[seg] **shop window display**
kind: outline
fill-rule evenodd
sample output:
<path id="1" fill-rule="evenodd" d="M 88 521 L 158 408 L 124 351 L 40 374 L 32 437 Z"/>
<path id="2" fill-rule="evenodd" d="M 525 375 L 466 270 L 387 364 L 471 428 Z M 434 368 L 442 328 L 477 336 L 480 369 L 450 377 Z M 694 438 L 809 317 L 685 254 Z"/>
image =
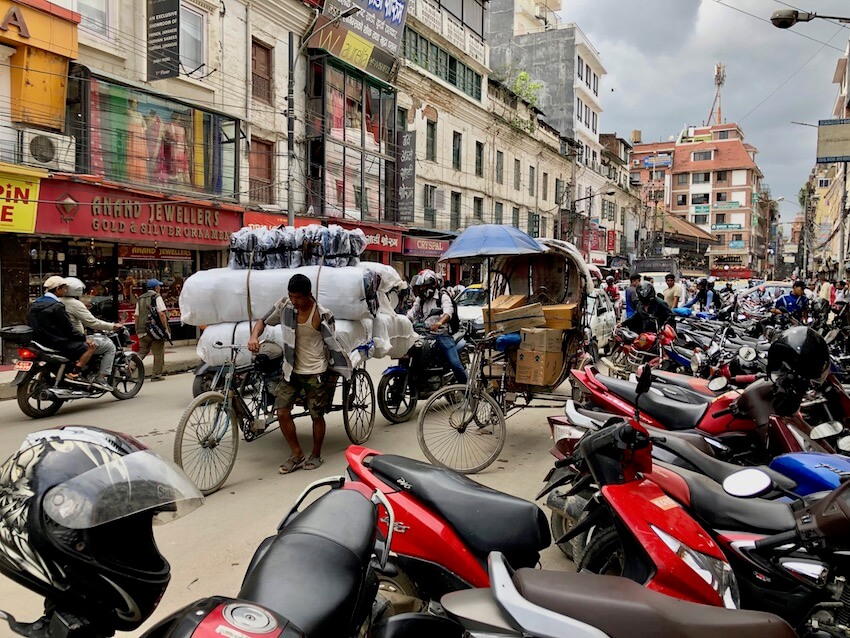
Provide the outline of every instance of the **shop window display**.
<path id="1" fill-rule="evenodd" d="M 117 181 L 130 182 L 162 189 L 198 192 L 235 198 L 237 187 L 237 164 L 238 124 L 237 120 L 95 77 L 79 77 L 80 68 L 69 79 L 68 117 L 69 127 L 77 139 L 77 170 Z"/>

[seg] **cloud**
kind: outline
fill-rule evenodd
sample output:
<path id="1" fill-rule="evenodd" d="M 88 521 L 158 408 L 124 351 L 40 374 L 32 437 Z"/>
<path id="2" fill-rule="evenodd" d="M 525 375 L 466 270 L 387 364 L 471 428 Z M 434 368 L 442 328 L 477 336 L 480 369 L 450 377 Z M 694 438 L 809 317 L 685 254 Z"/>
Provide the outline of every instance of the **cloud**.
<path id="1" fill-rule="evenodd" d="M 633 129 L 642 129 L 644 141 L 666 140 L 688 124 L 701 124 L 708 118 L 715 91 L 713 72 L 716 62 L 725 63 L 727 78 L 722 94 L 723 119 L 740 123 L 748 142 L 760 149 L 758 161 L 775 198 L 782 195 L 793 201 L 815 163 L 816 130 L 790 124 L 791 120 L 812 123 L 830 117 L 838 87 L 831 82 L 835 65 L 850 36 L 850 29 L 822 20 L 797 25 L 791 30 L 780 30 L 765 22 L 773 11 L 785 5 L 775 0 L 682 0 L 576 0 L 565 5 L 561 15 L 564 20 L 578 24 L 599 52 L 609 75 L 603 80 L 601 129 L 629 136 Z M 850 7 L 841 0 L 820 1 L 817 11 L 829 15 L 850 15 Z M 783 204 L 783 211 L 792 216 L 798 210 L 790 204 Z M 823 47 L 823 41 L 839 49 Z"/>

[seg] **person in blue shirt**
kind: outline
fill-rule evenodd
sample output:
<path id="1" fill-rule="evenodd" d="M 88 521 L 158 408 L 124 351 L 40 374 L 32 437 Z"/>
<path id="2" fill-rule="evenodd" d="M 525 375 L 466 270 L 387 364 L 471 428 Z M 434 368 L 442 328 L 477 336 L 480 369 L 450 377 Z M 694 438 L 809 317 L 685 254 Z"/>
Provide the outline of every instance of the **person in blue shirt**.
<path id="1" fill-rule="evenodd" d="M 795 319 L 805 322 L 807 317 L 808 300 L 805 295 L 805 282 L 798 280 L 794 282 L 790 294 L 783 295 L 777 299 L 771 312 L 775 314 L 781 314 L 786 313 Z"/>
<path id="2" fill-rule="evenodd" d="M 636 288 L 641 282 L 641 275 L 638 273 L 633 273 L 630 277 L 630 284 L 625 293 L 625 305 L 626 319 L 630 318 L 637 311 L 637 299 Z"/>
<path id="3" fill-rule="evenodd" d="M 708 311 L 714 304 L 714 291 L 709 289 L 707 280 L 704 278 L 700 278 L 697 283 L 697 291 L 694 297 L 682 307 L 690 308 L 698 302 L 702 311 Z"/>

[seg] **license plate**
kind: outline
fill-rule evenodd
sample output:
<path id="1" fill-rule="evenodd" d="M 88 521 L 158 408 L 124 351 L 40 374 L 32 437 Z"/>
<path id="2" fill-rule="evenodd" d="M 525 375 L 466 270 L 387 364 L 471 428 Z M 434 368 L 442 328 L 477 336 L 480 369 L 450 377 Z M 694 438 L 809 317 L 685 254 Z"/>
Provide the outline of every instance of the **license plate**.
<path id="1" fill-rule="evenodd" d="M 33 361 L 19 361 L 14 364 L 14 369 L 17 371 L 29 371 L 33 365 Z"/>

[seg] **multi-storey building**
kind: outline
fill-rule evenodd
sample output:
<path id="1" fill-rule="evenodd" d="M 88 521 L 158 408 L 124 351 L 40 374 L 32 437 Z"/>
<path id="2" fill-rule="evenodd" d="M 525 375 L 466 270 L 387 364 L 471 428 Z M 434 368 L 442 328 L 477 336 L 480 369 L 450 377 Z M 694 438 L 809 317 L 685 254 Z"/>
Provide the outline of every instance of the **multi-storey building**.
<path id="1" fill-rule="evenodd" d="M 632 186 L 630 172 L 633 148 L 630 142 L 614 134 L 602 133 L 600 139 L 603 147 L 602 162 L 607 171 L 610 185 L 614 192 L 613 196 L 602 194 L 602 211 L 600 221 L 606 235 L 606 244 L 605 248 L 608 253 L 609 265 L 616 268 L 626 267 L 636 254 L 639 236 L 641 201 L 638 189 Z"/>
<path id="2" fill-rule="evenodd" d="M 744 141 L 743 131 L 736 123 L 704 127 L 689 127 L 683 130 L 675 142 L 635 146 L 635 157 L 641 158 L 642 166 L 633 167 L 633 177 L 640 179 L 650 216 L 647 221 L 650 230 L 661 227 L 656 223 L 659 213 L 672 214 L 684 219 L 713 236 L 714 245 L 710 246 L 708 267 L 713 275 L 725 278 L 742 278 L 758 276 L 765 271 L 767 263 L 767 241 L 773 205 L 769 189 L 762 181 L 763 176 L 756 162 L 757 149 Z"/>
<path id="3" fill-rule="evenodd" d="M 574 173 L 571 180 L 570 198 L 576 202 L 575 209 L 579 214 L 562 228 L 562 236 L 580 245 L 592 262 L 605 259 L 606 249 L 599 244 L 598 228 L 602 213 L 602 198 L 598 195 L 608 189 L 607 167 L 602 164 L 603 150 L 599 135 L 603 110 L 600 89 L 606 70 L 596 49 L 576 24 L 560 22 L 557 13 L 561 7 L 560 2 L 529 0 L 491 0 L 488 34 L 492 70 L 499 77 L 512 79 L 525 72 L 532 81 L 542 84 L 538 105 L 544 113 L 544 119 L 569 140 L 570 155 L 574 162 Z"/>

